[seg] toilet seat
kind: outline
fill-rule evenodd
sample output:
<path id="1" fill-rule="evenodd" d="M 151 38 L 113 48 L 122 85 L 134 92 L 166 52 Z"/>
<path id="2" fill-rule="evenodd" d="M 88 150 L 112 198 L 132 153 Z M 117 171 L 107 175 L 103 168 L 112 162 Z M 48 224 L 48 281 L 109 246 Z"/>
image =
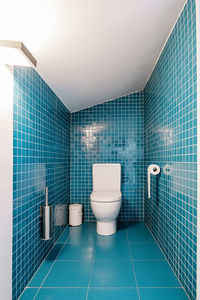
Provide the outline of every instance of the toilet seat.
<path id="1" fill-rule="evenodd" d="M 93 191 L 90 196 L 91 201 L 104 203 L 115 202 L 120 201 L 122 197 L 122 195 L 120 191 Z"/>

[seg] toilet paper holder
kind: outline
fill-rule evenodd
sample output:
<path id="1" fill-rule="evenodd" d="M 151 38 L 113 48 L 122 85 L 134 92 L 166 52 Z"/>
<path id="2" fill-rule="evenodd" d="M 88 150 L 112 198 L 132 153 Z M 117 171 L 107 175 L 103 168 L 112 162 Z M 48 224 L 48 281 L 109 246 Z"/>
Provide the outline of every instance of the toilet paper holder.
<path id="1" fill-rule="evenodd" d="M 148 184 L 148 198 L 151 198 L 151 175 L 158 175 L 160 172 L 160 168 L 159 166 L 155 164 L 150 164 L 152 165 L 149 165 L 147 170 Z"/>

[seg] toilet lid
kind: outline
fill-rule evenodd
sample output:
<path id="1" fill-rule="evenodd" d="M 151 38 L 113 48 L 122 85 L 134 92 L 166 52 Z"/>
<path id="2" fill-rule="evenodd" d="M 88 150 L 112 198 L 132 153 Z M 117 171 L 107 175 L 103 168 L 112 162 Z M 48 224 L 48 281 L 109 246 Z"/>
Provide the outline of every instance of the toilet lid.
<path id="1" fill-rule="evenodd" d="M 119 191 L 106 191 L 108 192 L 93 191 L 90 196 L 91 201 L 100 202 L 111 202 L 120 201 L 122 196 L 121 192 Z"/>

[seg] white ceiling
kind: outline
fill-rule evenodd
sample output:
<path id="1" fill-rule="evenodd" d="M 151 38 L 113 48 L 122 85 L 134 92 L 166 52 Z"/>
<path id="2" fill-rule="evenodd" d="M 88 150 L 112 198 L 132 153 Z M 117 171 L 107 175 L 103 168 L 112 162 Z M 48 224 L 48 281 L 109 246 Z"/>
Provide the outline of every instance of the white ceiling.
<path id="1" fill-rule="evenodd" d="M 128 93 L 142 90 L 153 68 L 163 46 L 186 0 L 54 0 L 0 0 L 1 4 L 0 31 L 0 39 L 22 40 L 38 61 L 37 69 L 39 73 L 70 110 L 74 111 L 106 101 Z"/>

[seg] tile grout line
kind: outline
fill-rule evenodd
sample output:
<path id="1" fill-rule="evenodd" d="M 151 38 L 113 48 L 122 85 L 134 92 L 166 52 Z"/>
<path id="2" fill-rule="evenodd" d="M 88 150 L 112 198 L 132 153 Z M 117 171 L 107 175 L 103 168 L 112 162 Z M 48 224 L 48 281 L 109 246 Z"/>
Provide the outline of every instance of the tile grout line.
<path id="1" fill-rule="evenodd" d="M 129 252 L 129 254 L 131 258 L 131 264 L 133 272 L 135 278 L 136 286 L 138 297 L 139 300 L 140 300 L 140 297 L 138 285 L 135 271 L 134 266 L 132 259 L 132 257 L 130 247 L 128 240 L 128 235 L 127 230 L 125 227 L 125 232 L 128 246 Z"/>
<path id="2" fill-rule="evenodd" d="M 135 262 L 142 261 L 140 262 L 155 261 L 166 261 L 166 259 L 118 259 L 118 261 L 124 262 L 137 261 Z M 82 259 L 63 259 L 59 260 L 61 259 L 56 259 L 57 262 L 63 262 L 61 261 L 71 262 L 69 261 L 76 262 L 80 262 L 84 260 Z M 95 261 L 100 262 L 114 262 L 117 260 L 115 259 L 95 259 Z"/>
<path id="3" fill-rule="evenodd" d="M 181 282 L 174 271 L 166 256 L 159 243 L 156 239 L 153 233 L 147 223 L 144 222 L 144 224 L 147 228 L 150 233 L 158 246 L 160 250 L 163 254 L 165 258 L 167 263 L 170 267 L 170 268 L 174 274 L 176 278 L 179 282 L 181 286 L 181 287 L 184 291 L 188 298 L 189 300 L 190 298 L 188 294 L 183 286 Z"/>
<path id="4" fill-rule="evenodd" d="M 90 275 L 88 283 L 87 293 L 86 296 L 86 300 L 88 299 L 88 295 L 91 282 L 93 270 L 94 263 L 95 259 L 96 251 L 96 246 L 97 238 L 96 236 L 95 244 L 94 255 L 92 260 L 91 269 Z M 96 234 L 97 236 L 97 231 Z"/>
<path id="5" fill-rule="evenodd" d="M 56 259 L 59 255 L 63 249 L 69 238 L 71 234 L 71 233 L 70 231 L 68 237 L 65 242 L 64 244 L 63 242 L 63 245 L 57 255 L 52 265 L 44 278 L 33 299 L 34 300 L 36 299 L 36 297 L 38 294 L 41 288 L 47 277 L 52 269 L 56 262 Z"/>
<path id="6" fill-rule="evenodd" d="M 62 232 L 61 232 L 56 241 L 50 249 L 40 264 L 35 272 L 32 276 L 31 278 L 22 292 L 19 296 L 17 300 L 20 300 L 21 297 L 27 288 L 33 288 L 31 287 L 29 287 L 29 283 L 31 282 L 33 278 L 40 268 L 50 253 L 56 244 L 60 244 L 58 243 L 57 242 L 57 241 L 66 229 L 68 226 L 67 224 L 65 228 Z M 34 288 L 38 288 L 40 287 L 32 287 Z"/>
<path id="7" fill-rule="evenodd" d="M 55 259 L 53 263 L 41 284 L 40 287 L 25 287 L 28 288 L 36 288 L 38 289 L 33 299 L 37 299 L 36 298 L 46 279 L 53 267 L 57 261 L 83 261 L 81 260 L 59 260 L 57 259 L 64 247 L 65 246 L 71 243 L 68 243 L 69 240 L 72 234 L 72 232 L 70 232 L 65 242 L 61 243 L 55 243 L 54 247 L 57 244 L 63 244 Z M 128 238 L 128 233 L 127 228 L 124 228 L 125 233 L 126 237 L 126 241 L 128 245 L 129 253 L 131 259 L 127 260 L 121 260 L 124 261 L 131 261 L 133 273 L 135 278 L 137 292 L 140 300 L 140 297 L 139 288 L 138 284 L 134 267 L 134 261 L 155 261 L 154 259 L 152 260 L 133 260 L 132 257 L 131 253 L 130 244 Z M 93 268 L 95 260 L 96 251 L 97 245 L 97 237 L 95 240 L 93 257 L 91 263 L 91 269 L 88 283 L 88 287 L 75 287 L 78 288 L 83 288 L 87 289 L 86 296 L 86 300 L 88 299 L 91 281 L 92 280 Z M 177 287 L 149 287 L 139 287 L 142 288 L 142 289 L 149 288 L 165 288 L 172 289 L 170 288 L 177 289 L 184 289 L 181 284 L 181 286 Z M 64 289 L 71 288 L 76 288 L 74 287 L 44 287 L 45 289 L 58 288 L 66 288 Z M 159 247 L 160 251 L 164 254 L 162 250 L 147 226 L 149 232 L 153 237 L 156 243 Z M 101 261 L 111 261 L 109 260 L 98 260 Z M 142 242 L 142 244 L 150 244 L 148 243 Z M 98 288 L 106 288 L 104 287 L 95 287 Z M 158 261 L 164 261 L 162 260 L 155 260 Z M 146 224 L 144 222 L 144 224 L 146 228 Z M 112 287 L 106 287 L 109 288 L 114 288 Z M 134 288 L 132 287 L 126 287 L 129 288 Z M 141 243 L 137 243 L 135 244 L 139 244 Z M 166 261 L 169 265 L 168 261 Z M 119 289 L 122 287 L 118 287 Z M 170 267 L 172 270 L 171 266 Z"/>
<path id="8" fill-rule="evenodd" d="M 77 289 L 75 288 L 79 289 L 81 288 L 88 289 L 88 287 L 82 286 L 77 286 L 79 287 L 73 286 L 54 286 L 46 287 L 46 286 L 44 287 L 26 287 L 26 289 Z M 148 286 L 138 286 L 138 289 L 157 289 L 183 289 L 183 287 L 181 286 Z M 108 286 L 104 287 L 100 286 L 101 287 L 95 286 L 94 287 L 90 287 L 90 288 L 97 289 L 107 289 L 105 288 L 114 289 L 121 289 L 119 288 L 128 289 L 137 289 L 137 287 L 129 286 Z"/>

